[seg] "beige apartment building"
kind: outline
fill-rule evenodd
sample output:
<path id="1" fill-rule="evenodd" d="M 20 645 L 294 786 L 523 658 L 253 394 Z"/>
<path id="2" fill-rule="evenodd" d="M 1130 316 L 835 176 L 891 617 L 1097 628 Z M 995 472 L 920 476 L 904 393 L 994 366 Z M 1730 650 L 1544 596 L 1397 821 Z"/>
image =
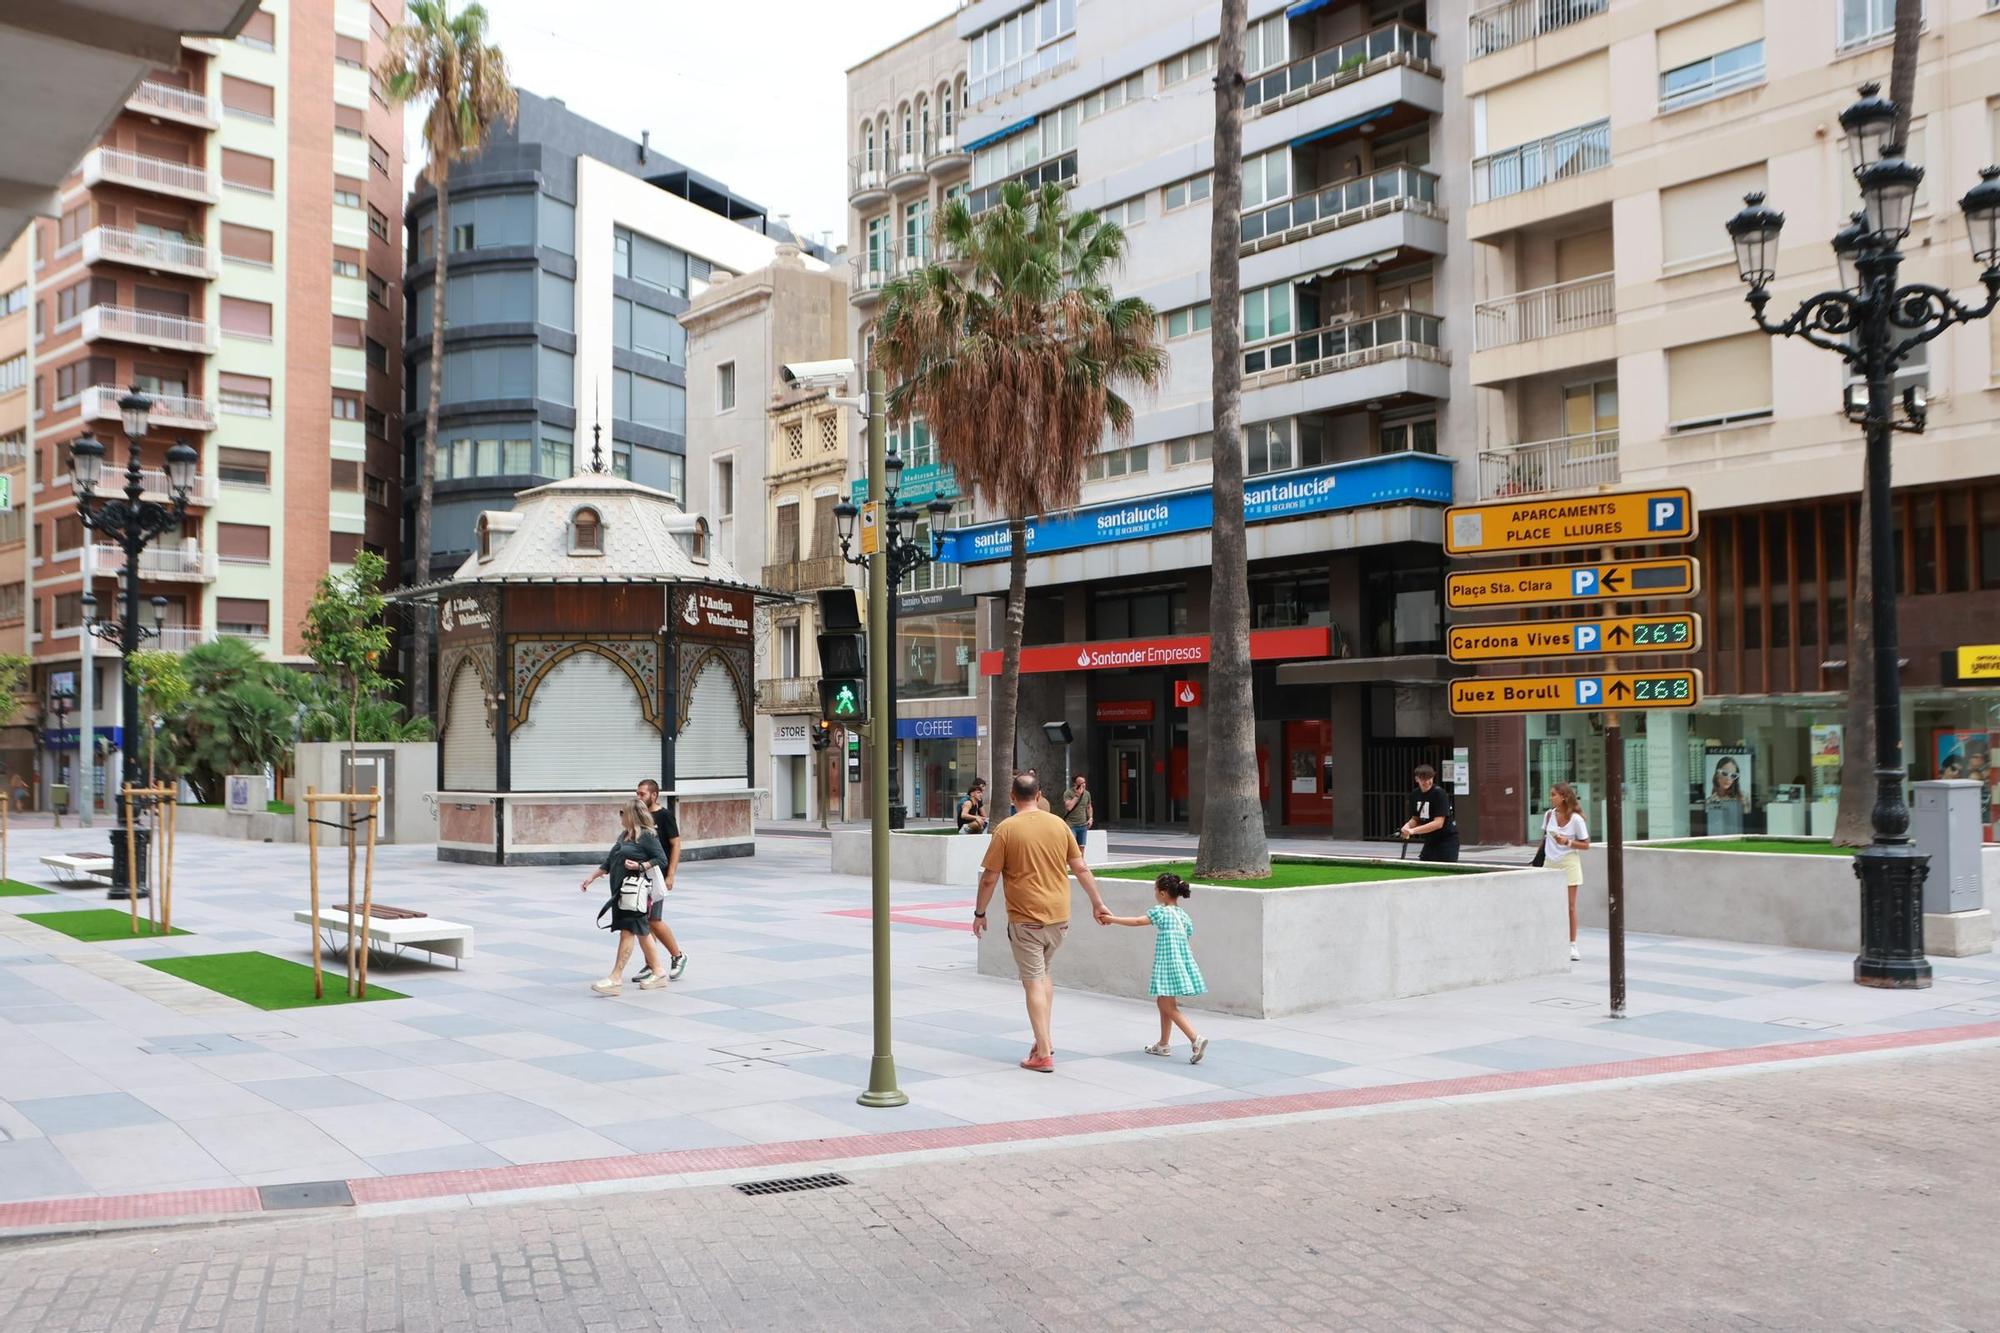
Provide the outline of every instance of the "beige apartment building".
<path id="1" fill-rule="evenodd" d="M 0 511 L 0 653 L 21 654 L 27 649 L 26 580 L 28 558 L 26 541 L 27 471 L 31 337 L 29 241 L 23 236 L 0 254 L 0 472 L 7 480 L 7 507 Z M 40 725 L 39 706 L 27 701 L 13 725 L 0 732 L 0 782 L 10 787 L 16 778 L 30 782 L 34 771 L 35 729 Z"/>
<path id="2" fill-rule="evenodd" d="M 1691 486 L 1700 507 L 1706 646 L 1697 656 L 1711 700 L 1690 714 L 1651 714 L 1627 733 L 1628 830 L 1645 837 L 1695 832 L 1825 833 L 1837 794 L 1838 766 L 1814 760 L 1839 744 L 1863 438 L 1842 413 L 1845 365 L 1832 353 L 1754 330 L 1723 224 L 1753 190 L 1787 215 L 1770 315 L 1782 320 L 1804 296 L 1839 286 L 1829 242 L 1858 204 L 1836 119 L 1864 81 L 1888 82 L 1893 0 L 1558 0 L 1512 0 L 1472 13 L 1462 89 L 1470 101 L 1474 153 L 1466 198 L 1478 287 L 1472 361 L 1481 496 L 1665 483 Z M 1929 429 L 1895 437 L 1906 748 L 1913 780 L 1939 776 L 1954 755 L 1973 765 L 2000 740 L 2000 682 L 1958 682 L 1949 658 L 1959 644 L 1991 642 L 2000 611 L 2000 323 L 1948 331 L 1903 371 L 1929 394 Z M 1902 277 L 1976 294 L 1977 276 L 1956 200 L 2000 154 L 2000 29 L 1986 0 L 1932 0 L 1922 41 L 1908 156 L 1927 169 Z M 1524 837 L 1536 794 L 1558 777 L 1581 778 L 1600 811 L 1602 744 L 1584 718 L 1483 723 L 1473 745 L 1499 764 L 1481 775 L 1525 784 L 1510 833 Z M 1707 773 L 1728 758 L 1744 773 L 1749 802 L 1718 800 Z"/>

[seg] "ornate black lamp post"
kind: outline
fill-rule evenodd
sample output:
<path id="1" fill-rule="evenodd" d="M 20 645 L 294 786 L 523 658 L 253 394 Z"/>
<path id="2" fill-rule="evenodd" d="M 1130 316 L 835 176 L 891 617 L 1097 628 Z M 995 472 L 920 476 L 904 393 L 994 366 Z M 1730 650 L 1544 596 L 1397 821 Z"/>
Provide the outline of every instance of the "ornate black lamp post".
<path id="1" fill-rule="evenodd" d="M 1901 728 L 1891 460 L 1892 432 L 1922 432 L 1928 411 L 1922 391 L 1912 386 L 1896 398 L 1894 374 L 1917 348 L 1955 325 L 1986 318 L 2000 303 L 2000 167 L 1988 167 L 1960 202 L 1987 297 L 1977 308 L 1962 304 L 1943 288 L 1921 283 L 1898 285 L 1899 243 L 1909 230 L 1923 168 L 1902 158 L 1903 145 L 1893 142 L 1898 108 L 1867 83 L 1860 99 L 1839 116 L 1864 207 L 1832 240 L 1843 289 L 1811 295 L 1782 323 L 1765 318 L 1784 218 L 1754 192 L 1727 225 L 1757 327 L 1769 334 L 1800 337 L 1843 358 L 1860 381 L 1846 396 L 1847 415 L 1864 425 L 1870 522 L 1877 791 L 1872 813 L 1873 842 L 1854 859 L 1861 895 L 1862 940 L 1853 970 L 1857 983 L 1874 987 L 1925 988 L 1931 984 L 1932 970 L 1924 955 L 1921 893 L 1929 859 L 1910 845 Z"/>
<path id="2" fill-rule="evenodd" d="M 138 582 L 140 553 L 157 535 L 180 528 L 198 465 L 198 453 L 183 440 L 168 449 L 165 460 L 171 505 L 143 500 L 144 482 L 141 464 L 141 442 L 148 429 L 151 400 L 134 386 L 118 401 L 130 450 L 122 498 L 95 495 L 104 474 L 105 447 L 88 433 L 72 443 L 72 469 L 82 526 L 115 544 L 125 553 L 122 576 L 123 616 L 111 621 L 95 617 L 96 598 L 87 585 L 83 598 L 85 631 L 117 644 L 128 665 L 123 669 L 120 725 L 127 756 L 137 755 L 133 728 L 138 715 L 137 685 L 128 663 L 145 639 L 157 637 L 166 605 L 165 597 L 153 598 L 154 625 L 148 627 L 140 622 Z M 110 899 L 127 897 L 125 826 L 135 813 L 127 808 L 121 791 L 118 826 L 110 831 L 114 864 Z M 139 832 L 141 859 L 137 878 L 140 896 L 147 895 L 144 873 L 145 833 Z"/>
<path id="3" fill-rule="evenodd" d="M 67 720 L 73 708 L 75 698 L 69 691 L 56 691 L 50 700 L 50 708 L 56 716 L 58 734 L 67 729 Z M 55 827 L 60 827 L 60 818 L 71 798 L 66 797 L 60 808 L 51 792 L 50 808 L 55 818 Z M 55 777 L 59 780 L 62 748 L 59 744 L 56 750 L 57 760 Z M 59 786 L 67 788 L 69 784 L 51 781 L 51 788 Z"/>
<path id="4" fill-rule="evenodd" d="M 898 740 L 896 736 L 896 672 L 901 668 L 897 632 L 897 588 L 909 574 L 936 561 L 943 549 L 943 523 L 953 507 L 946 499 L 934 498 L 925 506 L 930 519 L 929 542 L 918 543 L 916 531 L 919 510 L 903 504 L 898 490 L 904 461 L 898 452 L 885 457 L 884 522 L 880 540 L 886 544 L 889 590 L 885 631 L 888 637 L 891 678 L 888 683 L 883 753 L 891 757 L 890 778 L 889 828 L 902 830 L 907 820 L 902 795 Z M 850 564 L 865 566 L 868 556 L 852 554 L 852 541 L 859 509 L 847 499 L 835 506 L 842 558 Z"/>

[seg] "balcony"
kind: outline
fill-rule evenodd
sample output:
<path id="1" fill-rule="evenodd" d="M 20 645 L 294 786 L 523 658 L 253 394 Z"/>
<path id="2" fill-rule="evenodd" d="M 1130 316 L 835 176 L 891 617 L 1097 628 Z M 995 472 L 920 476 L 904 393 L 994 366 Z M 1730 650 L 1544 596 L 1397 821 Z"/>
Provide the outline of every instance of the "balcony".
<path id="1" fill-rule="evenodd" d="M 1494 201 L 1610 166 L 1609 119 L 1581 126 L 1473 160 L 1473 202 L 1477 204 Z"/>
<path id="2" fill-rule="evenodd" d="M 923 157 L 925 168 L 932 176 L 940 178 L 947 177 L 969 166 L 971 154 L 958 145 L 961 136 L 933 132 L 925 137 Z"/>
<path id="3" fill-rule="evenodd" d="M 866 208 L 886 200 L 889 195 L 888 174 L 873 153 L 856 156 L 850 160 L 850 205 L 857 208 Z"/>
<path id="4" fill-rule="evenodd" d="M 1303 378 L 1388 359 L 1411 357 L 1449 363 L 1441 348 L 1441 319 L 1434 315 L 1408 310 L 1398 310 L 1379 315 L 1348 320 L 1295 335 L 1260 341 L 1245 348 L 1243 356 L 1246 376 L 1286 371 L 1284 378 Z"/>
<path id="5" fill-rule="evenodd" d="M 214 557 L 191 538 L 163 546 L 149 546 L 140 555 L 138 570 L 141 579 L 164 582 L 213 582 L 216 576 Z M 121 547 L 97 545 L 92 548 L 94 572 L 99 576 L 115 576 L 125 569 L 125 557 Z"/>
<path id="6" fill-rule="evenodd" d="M 871 303 L 878 300 L 882 289 L 892 275 L 890 271 L 891 256 L 879 253 L 865 253 L 849 259 L 853 269 L 850 299 L 855 304 Z"/>
<path id="7" fill-rule="evenodd" d="M 1433 38 L 1431 34 L 1402 23 L 1386 25 L 1253 78 L 1246 83 L 1243 106 L 1254 116 L 1300 101 L 1395 66 L 1409 66 L 1441 77 L 1442 71 L 1433 61 Z"/>
<path id="8" fill-rule="evenodd" d="M 217 129 L 220 122 L 209 99 L 203 93 L 149 80 L 141 83 L 127 100 L 127 109 L 144 115 L 206 129 Z"/>
<path id="9" fill-rule="evenodd" d="M 1479 456 L 1481 497 L 1488 499 L 1616 485 L 1620 479 L 1618 431 L 1610 430 L 1526 443 L 1499 450 L 1482 450 Z"/>
<path id="10" fill-rule="evenodd" d="M 913 141 L 888 162 L 887 181 L 890 191 L 898 195 L 907 194 L 920 189 L 928 189 L 929 181 L 924 158 L 920 152 L 920 145 Z"/>
<path id="11" fill-rule="evenodd" d="M 99 225 L 85 233 L 81 241 L 83 261 L 87 264 L 109 262 L 134 266 L 156 273 L 173 273 L 191 277 L 214 278 L 219 272 L 214 256 L 201 244 L 173 236 L 158 236 Z"/>
<path id="12" fill-rule="evenodd" d="M 218 632 L 211 627 L 178 625 L 161 626 L 157 636 L 146 640 L 141 646 L 141 651 L 185 652 L 201 644 L 215 642 Z M 97 655 L 115 657 L 121 655 L 116 641 L 99 639 L 93 650 Z M 104 614 L 110 616 L 122 613 L 113 609 L 104 609 Z M 149 614 L 142 609 L 142 621 Z"/>
<path id="13" fill-rule="evenodd" d="M 1251 254 L 1406 209 L 1435 217 L 1442 215 L 1438 205 L 1439 178 L 1432 172 L 1398 165 L 1369 175 L 1337 182 L 1319 190 L 1294 197 L 1244 215 L 1239 223 L 1242 253 Z"/>
<path id="14" fill-rule="evenodd" d="M 764 565 L 762 572 L 762 582 L 768 589 L 789 593 L 803 593 L 842 586 L 847 580 L 848 567 L 844 559 L 838 556 L 818 556 Z"/>
<path id="15" fill-rule="evenodd" d="M 1475 305 L 1475 351 L 1484 351 L 1609 325 L 1615 320 L 1615 276 L 1608 273 L 1539 288 Z"/>
<path id="16" fill-rule="evenodd" d="M 1502 3 L 1478 9 L 1469 15 L 1468 60 L 1493 54 L 1605 12 L 1609 0 L 1503 0 Z"/>
<path id="17" fill-rule="evenodd" d="M 177 394 L 147 393 L 152 402 L 149 419 L 153 429 L 210 431 L 217 428 L 214 408 L 204 399 Z M 82 412 L 86 419 L 121 420 L 119 400 L 125 391 L 116 386 L 100 385 L 87 388 L 82 396 Z"/>
<path id="18" fill-rule="evenodd" d="M 206 322 L 178 316 L 114 306 L 92 306 L 85 311 L 82 324 L 82 335 L 85 341 L 119 341 L 139 344 L 150 348 L 173 349 L 207 354 L 218 350 L 215 338 Z"/>
<path id="19" fill-rule="evenodd" d="M 209 203 L 217 202 L 220 196 L 207 168 L 99 146 L 87 154 L 82 163 L 83 182 L 86 186 L 115 185 Z"/>
<path id="20" fill-rule="evenodd" d="M 790 714 L 819 711 L 818 686 L 817 678 L 797 677 L 781 677 L 757 681 L 756 710 L 761 713 Z"/>

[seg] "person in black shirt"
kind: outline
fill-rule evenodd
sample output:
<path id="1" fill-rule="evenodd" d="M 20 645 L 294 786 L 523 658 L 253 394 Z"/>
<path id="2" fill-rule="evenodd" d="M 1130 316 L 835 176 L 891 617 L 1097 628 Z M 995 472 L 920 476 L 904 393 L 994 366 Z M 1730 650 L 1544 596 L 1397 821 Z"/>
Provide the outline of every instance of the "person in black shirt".
<path id="1" fill-rule="evenodd" d="M 1423 845 L 1420 860 L 1434 862 L 1456 862 L 1459 857 L 1459 840 L 1451 794 L 1437 783 L 1433 767 L 1425 763 L 1414 770 L 1415 788 L 1411 795 L 1411 814 L 1401 827 L 1399 835 L 1406 839 L 1421 838 Z"/>
<path id="2" fill-rule="evenodd" d="M 651 878 L 647 917 L 650 933 L 668 952 L 669 964 L 666 974 L 668 981 L 677 981 L 684 975 L 687 965 L 687 955 L 679 949 L 676 937 L 663 918 L 664 893 L 673 891 L 681 853 L 680 834 L 675 816 L 667 803 L 662 800 L 658 783 L 650 778 L 640 782 L 636 789 L 638 799 L 653 818 L 658 839 L 665 852 L 664 864 L 657 876 Z M 642 983 L 653 975 L 653 969 L 649 963 L 632 980 Z"/>

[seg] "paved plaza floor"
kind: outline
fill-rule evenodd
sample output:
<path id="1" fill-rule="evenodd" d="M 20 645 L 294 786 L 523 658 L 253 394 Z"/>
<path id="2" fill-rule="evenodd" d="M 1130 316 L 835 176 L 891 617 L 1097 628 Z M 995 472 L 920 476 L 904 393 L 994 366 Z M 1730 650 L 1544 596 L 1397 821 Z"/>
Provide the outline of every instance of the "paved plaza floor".
<path id="1" fill-rule="evenodd" d="M 770 834 L 754 859 L 684 865 L 669 915 L 692 961 L 684 979 L 663 990 L 599 998 L 587 986 L 606 971 L 614 937 L 593 927 L 604 886 L 579 894 L 580 868 L 489 868 L 439 864 L 430 846 L 381 850 L 376 899 L 476 927 L 476 955 L 459 970 L 413 958 L 375 967 L 370 978 L 410 996 L 381 1004 L 261 1012 L 139 965 L 162 956 L 253 950 L 305 960 L 310 940 L 291 914 L 306 903 L 305 849 L 183 836 L 176 870 L 175 938 L 84 943 L 20 919 L 24 913 L 106 907 L 102 889 L 58 889 L 49 897 L 0 897 L 0 1229 L 119 1213 L 36 1209 L 42 1203 L 236 1191 L 300 1181 L 350 1182 L 356 1197 L 399 1198 L 392 1178 L 546 1182 L 560 1175 L 505 1176 L 506 1169 L 854 1139 L 857 1153 L 949 1141 L 935 1135 L 1057 1137 L 1117 1116 L 1177 1117 L 1328 1105 L 1314 1094 L 1477 1090 L 1529 1084 L 1561 1071 L 1649 1072 L 1681 1060 L 1774 1058 L 1791 1053 L 1975 1037 L 2000 1020 L 2000 962 L 1936 959 L 1937 985 L 1924 992 L 1880 992 L 1851 985 L 1849 956 L 1657 936 L 1630 939 L 1630 1018 L 1607 1019 L 1603 935 L 1586 933 L 1583 960 L 1566 975 L 1269 1020 L 1198 1016 L 1215 1045 L 1200 1067 L 1143 1055 L 1157 1028 L 1149 1002 L 1059 992 L 1054 1077 L 1016 1068 L 1031 1042 L 1016 983 L 977 976 L 968 919 L 973 887 L 895 886 L 896 1059 L 910 1105 L 890 1111 L 859 1107 L 872 1036 L 867 882 L 831 873 L 824 839 Z M 10 845 L 14 877 L 39 883 L 39 854 L 98 847 L 103 831 L 17 829 Z M 1337 967 L 1348 941 L 1326 940 L 1326 966 Z"/>

